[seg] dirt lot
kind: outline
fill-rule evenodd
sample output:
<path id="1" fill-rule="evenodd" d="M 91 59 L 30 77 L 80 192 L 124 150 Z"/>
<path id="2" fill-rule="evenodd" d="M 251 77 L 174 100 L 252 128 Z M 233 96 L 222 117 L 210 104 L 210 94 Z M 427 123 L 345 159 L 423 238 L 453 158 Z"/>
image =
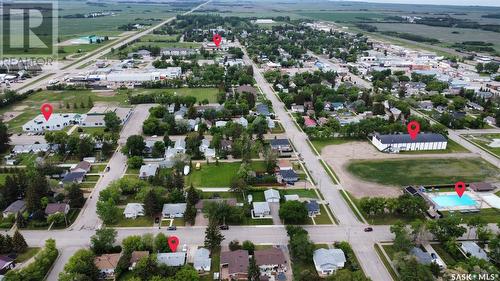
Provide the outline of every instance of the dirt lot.
<path id="1" fill-rule="evenodd" d="M 478 157 L 474 154 L 468 153 L 425 154 L 394 154 L 380 153 L 370 142 L 350 142 L 345 144 L 331 145 L 323 148 L 321 154 L 324 160 L 333 168 L 339 179 L 343 187 L 356 197 L 359 198 L 367 196 L 374 196 L 395 197 L 403 193 L 400 186 L 390 186 L 364 181 L 356 177 L 347 171 L 347 166 L 350 160 L 369 160 L 392 159 L 425 158 L 455 158 Z"/>

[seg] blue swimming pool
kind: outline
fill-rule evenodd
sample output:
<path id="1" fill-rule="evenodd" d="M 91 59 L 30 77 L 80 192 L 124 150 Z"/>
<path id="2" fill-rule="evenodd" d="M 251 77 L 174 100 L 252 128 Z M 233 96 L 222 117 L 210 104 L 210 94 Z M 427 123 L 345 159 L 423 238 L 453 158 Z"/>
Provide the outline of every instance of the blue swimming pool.
<path id="1" fill-rule="evenodd" d="M 432 201 L 433 201 L 442 208 L 446 208 L 462 206 L 476 206 L 477 202 L 472 198 L 466 194 L 465 194 L 461 197 L 455 194 L 449 194 L 445 195 L 440 195 L 434 196 L 432 197 Z"/>

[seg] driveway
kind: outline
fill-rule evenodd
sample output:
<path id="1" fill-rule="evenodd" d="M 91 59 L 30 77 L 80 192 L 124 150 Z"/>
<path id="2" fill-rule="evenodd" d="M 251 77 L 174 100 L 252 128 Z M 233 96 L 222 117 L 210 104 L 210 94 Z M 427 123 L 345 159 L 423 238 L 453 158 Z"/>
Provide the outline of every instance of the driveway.
<path id="1" fill-rule="evenodd" d="M 269 203 L 270 209 L 271 211 L 271 215 L 273 220 L 273 224 L 276 225 L 282 225 L 282 223 L 279 216 L 279 203 Z"/>

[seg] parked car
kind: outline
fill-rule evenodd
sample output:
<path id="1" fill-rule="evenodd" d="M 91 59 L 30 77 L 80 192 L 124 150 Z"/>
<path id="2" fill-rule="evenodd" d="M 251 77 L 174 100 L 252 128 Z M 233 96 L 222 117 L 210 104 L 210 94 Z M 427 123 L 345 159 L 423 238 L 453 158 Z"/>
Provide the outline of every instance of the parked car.
<path id="1" fill-rule="evenodd" d="M 372 232 L 373 230 L 373 228 L 371 227 L 368 227 L 364 228 L 364 231 L 367 232 Z"/>
<path id="2" fill-rule="evenodd" d="M 178 228 L 175 226 L 170 226 L 166 229 L 170 231 L 174 231 Z"/>
<path id="3" fill-rule="evenodd" d="M 228 225 L 223 225 L 219 226 L 220 230 L 228 230 L 229 229 Z"/>
<path id="4" fill-rule="evenodd" d="M 157 216 L 155 219 L 155 224 L 158 224 L 160 220 L 159 216 L 158 218 Z"/>

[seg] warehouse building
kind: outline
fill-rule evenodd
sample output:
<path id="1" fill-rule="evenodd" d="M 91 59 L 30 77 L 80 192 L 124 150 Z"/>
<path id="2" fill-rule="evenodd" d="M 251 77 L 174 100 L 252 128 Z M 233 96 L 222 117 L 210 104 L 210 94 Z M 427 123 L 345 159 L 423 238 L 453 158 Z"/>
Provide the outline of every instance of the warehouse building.
<path id="1" fill-rule="evenodd" d="M 420 133 L 413 141 L 409 134 L 401 134 L 383 135 L 376 133 L 378 134 L 373 135 L 372 140 L 373 145 L 379 150 L 383 152 L 387 152 L 396 153 L 400 151 L 428 150 L 441 150 L 446 149 L 447 145 L 447 140 L 444 136 L 440 134 L 430 133 Z"/>
<path id="2" fill-rule="evenodd" d="M 22 127 L 24 132 L 37 132 L 48 131 L 61 130 L 68 126 L 79 124 L 85 119 L 86 115 L 77 114 L 73 113 L 60 113 L 56 114 L 52 114 L 48 121 L 40 114 L 31 120 L 25 123 Z"/>

